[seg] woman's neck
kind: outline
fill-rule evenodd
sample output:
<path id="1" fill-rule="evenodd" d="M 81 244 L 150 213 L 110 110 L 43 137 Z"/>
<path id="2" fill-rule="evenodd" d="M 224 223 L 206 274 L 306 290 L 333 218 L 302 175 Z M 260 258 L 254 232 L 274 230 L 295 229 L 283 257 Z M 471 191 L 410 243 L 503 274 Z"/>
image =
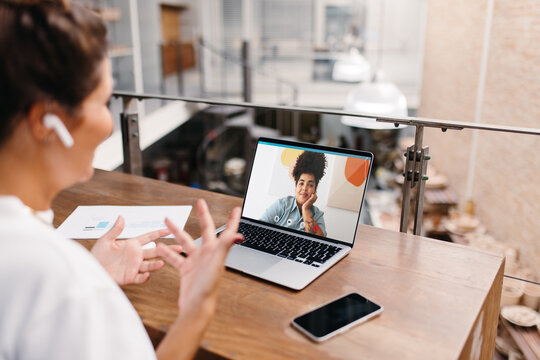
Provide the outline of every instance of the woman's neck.
<path id="1" fill-rule="evenodd" d="M 37 211 L 50 209 L 53 198 L 59 192 L 51 185 L 45 170 L 38 159 L 33 159 L 27 154 L 14 153 L 4 149 L 0 149 L 0 190 L 0 195 L 10 195 L 18 197 L 25 205 Z"/>

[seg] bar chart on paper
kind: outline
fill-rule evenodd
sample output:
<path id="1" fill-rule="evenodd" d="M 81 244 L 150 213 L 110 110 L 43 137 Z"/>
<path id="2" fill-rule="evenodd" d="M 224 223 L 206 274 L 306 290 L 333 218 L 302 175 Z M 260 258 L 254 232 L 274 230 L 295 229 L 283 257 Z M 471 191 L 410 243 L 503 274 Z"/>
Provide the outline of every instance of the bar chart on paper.
<path id="1" fill-rule="evenodd" d="M 96 239 L 104 235 L 114 224 L 119 216 L 123 217 L 125 221 L 124 229 L 118 238 L 132 238 L 146 233 L 152 231 L 166 228 L 164 221 L 166 217 L 173 221 L 179 228 L 183 228 L 188 218 L 191 211 L 192 206 L 78 206 L 58 228 L 57 230 L 65 236 L 74 239 Z"/>

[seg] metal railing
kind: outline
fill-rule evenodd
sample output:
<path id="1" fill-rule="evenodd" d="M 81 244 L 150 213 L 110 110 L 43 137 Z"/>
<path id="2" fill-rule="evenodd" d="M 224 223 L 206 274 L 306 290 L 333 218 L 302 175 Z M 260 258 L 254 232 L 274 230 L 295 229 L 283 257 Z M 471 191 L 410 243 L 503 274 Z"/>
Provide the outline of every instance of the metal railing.
<path id="1" fill-rule="evenodd" d="M 369 114 L 353 113 L 348 111 L 290 106 L 277 106 L 197 98 L 133 93 L 129 92 L 115 91 L 112 96 L 123 99 L 123 111 L 121 119 L 124 159 L 123 172 L 142 175 L 142 159 L 139 139 L 138 116 L 134 100 L 147 100 L 151 99 L 200 103 L 212 105 L 235 106 L 256 109 L 293 112 L 297 114 L 301 112 L 320 114 L 358 117 L 374 119 L 373 121 L 393 123 L 396 127 L 400 124 L 416 127 L 414 144 L 409 147 L 404 155 L 406 159 L 404 176 L 403 193 L 403 199 L 401 212 L 400 231 L 407 232 L 411 195 L 416 191 L 413 234 L 421 235 L 424 194 L 429 155 L 429 148 L 423 145 L 423 133 L 425 127 L 438 128 L 445 132 L 449 129 L 454 130 L 468 129 L 511 133 L 540 136 L 540 129 L 455 121 L 413 117 L 388 117 Z M 295 121 L 299 121 L 299 117 L 295 116 Z M 299 129 L 298 125 L 292 128 Z"/>

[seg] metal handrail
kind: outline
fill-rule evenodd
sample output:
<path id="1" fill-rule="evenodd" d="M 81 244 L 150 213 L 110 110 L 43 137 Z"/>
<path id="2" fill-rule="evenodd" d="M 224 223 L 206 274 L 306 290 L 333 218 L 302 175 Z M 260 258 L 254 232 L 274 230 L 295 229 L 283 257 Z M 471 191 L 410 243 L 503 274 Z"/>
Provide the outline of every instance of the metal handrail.
<path id="1" fill-rule="evenodd" d="M 213 105 L 235 106 L 267 110 L 271 110 L 312 113 L 369 118 L 381 122 L 393 123 L 397 125 L 402 124 L 406 125 L 439 128 L 443 130 L 450 129 L 454 130 L 473 129 L 524 134 L 535 135 L 540 135 L 540 128 L 531 128 L 468 122 L 464 122 L 416 117 L 394 117 L 375 115 L 371 114 L 321 108 L 275 105 L 256 104 L 252 103 L 228 101 L 200 98 L 154 94 L 144 94 L 121 91 L 114 91 L 113 96 L 119 98 L 129 98 L 139 100 L 155 99 L 162 100 L 180 101 Z"/>
<path id="2" fill-rule="evenodd" d="M 444 132 L 448 129 L 457 130 L 470 129 L 533 135 L 540 135 L 540 129 L 500 125 L 474 123 L 414 117 L 392 117 L 320 108 L 310 108 L 294 106 L 268 105 L 187 97 L 152 94 L 144 94 L 120 91 L 114 91 L 113 96 L 117 98 L 122 98 L 124 111 L 121 116 L 124 156 L 124 171 L 136 174 L 142 174 L 142 159 L 138 135 L 138 117 L 134 100 L 145 100 L 152 99 L 201 103 L 212 105 L 233 106 L 267 110 L 288 111 L 298 114 L 300 112 L 334 115 L 368 118 L 376 121 L 393 123 L 397 128 L 400 124 L 415 126 L 415 143 L 407 148 L 405 165 L 402 208 L 401 212 L 400 231 L 407 233 L 410 202 L 413 189 L 417 189 L 415 196 L 414 234 L 421 235 L 425 182 L 429 179 L 426 175 L 429 157 L 429 147 L 422 145 L 424 127 L 439 128 Z"/>

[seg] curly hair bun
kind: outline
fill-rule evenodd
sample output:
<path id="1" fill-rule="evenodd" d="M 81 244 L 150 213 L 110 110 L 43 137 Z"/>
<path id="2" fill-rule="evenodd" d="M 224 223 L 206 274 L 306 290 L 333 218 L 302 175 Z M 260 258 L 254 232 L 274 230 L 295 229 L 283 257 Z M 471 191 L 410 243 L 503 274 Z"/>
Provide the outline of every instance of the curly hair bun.
<path id="1" fill-rule="evenodd" d="M 295 166 L 293 170 L 293 176 L 296 183 L 302 174 L 313 174 L 317 186 L 319 181 L 325 174 L 325 170 L 327 165 L 327 162 L 325 154 L 319 152 L 305 151 L 298 157 Z"/>

